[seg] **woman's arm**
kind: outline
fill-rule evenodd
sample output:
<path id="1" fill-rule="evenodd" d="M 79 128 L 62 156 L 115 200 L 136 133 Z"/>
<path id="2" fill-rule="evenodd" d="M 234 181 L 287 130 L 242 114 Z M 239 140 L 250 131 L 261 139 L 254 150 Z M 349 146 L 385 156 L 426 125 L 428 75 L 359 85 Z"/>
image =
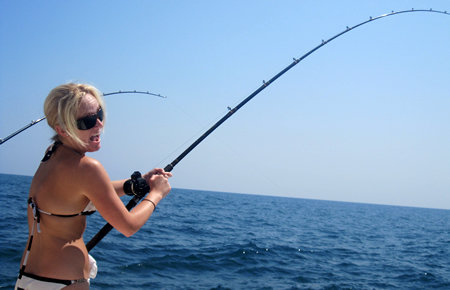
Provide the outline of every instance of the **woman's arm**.
<path id="1" fill-rule="evenodd" d="M 119 197 L 120 197 L 126 194 L 125 193 L 123 189 L 123 184 L 124 186 L 125 181 L 127 181 L 127 179 L 122 179 L 124 180 L 119 180 L 113 181 L 111 182 L 113 186 L 114 189 Z"/>
<path id="2" fill-rule="evenodd" d="M 83 190 L 86 197 L 91 200 L 104 219 L 120 232 L 128 237 L 132 235 L 142 227 L 151 215 L 155 208 L 153 204 L 157 205 L 170 191 L 171 188 L 167 178 L 172 175 L 162 174 L 145 174 L 146 180 L 148 180 L 151 189 L 149 193 L 145 198 L 150 200 L 154 203 L 148 202 L 140 202 L 130 213 L 118 196 L 119 192 L 123 194 L 123 189 L 117 188 L 123 186 L 124 179 L 120 185 L 119 181 L 111 182 L 104 168 L 97 160 L 90 158 L 85 158 L 81 169 L 83 173 Z"/>

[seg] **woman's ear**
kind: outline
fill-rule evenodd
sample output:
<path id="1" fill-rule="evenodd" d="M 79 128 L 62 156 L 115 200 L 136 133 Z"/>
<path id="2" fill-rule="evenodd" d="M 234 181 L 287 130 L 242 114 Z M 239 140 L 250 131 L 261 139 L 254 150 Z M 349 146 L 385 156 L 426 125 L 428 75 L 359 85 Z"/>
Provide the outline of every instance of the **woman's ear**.
<path id="1" fill-rule="evenodd" d="M 57 133 L 59 135 L 63 137 L 67 137 L 68 136 L 67 132 L 58 125 L 55 125 L 55 130 Z"/>

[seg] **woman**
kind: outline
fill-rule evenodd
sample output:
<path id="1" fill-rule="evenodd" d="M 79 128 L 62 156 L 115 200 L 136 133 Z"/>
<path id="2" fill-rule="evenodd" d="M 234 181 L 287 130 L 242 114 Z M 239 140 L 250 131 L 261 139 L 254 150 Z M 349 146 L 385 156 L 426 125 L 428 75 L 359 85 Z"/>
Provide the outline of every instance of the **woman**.
<path id="1" fill-rule="evenodd" d="M 90 85 L 68 83 L 54 88 L 45 100 L 44 109 L 49 126 L 55 130 L 54 143 L 47 151 L 31 182 L 28 204 L 29 240 L 22 259 L 20 272 L 15 289 L 89 289 L 89 278 L 96 277 L 96 263 L 89 255 L 82 237 L 86 226 L 86 215 L 92 213 L 93 205 L 106 221 L 123 234 L 128 237 L 138 231 L 150 217 L 158 204 L 171 190 L 168 179 L 172 174 L 161 169 L 154 169 L 143 175 L 151 189 L 147 196 L 130 213 L 119 197 L 125 194 L 124 185 L 128 180 L 111 181 L 102 165 L 95 159 L 85 156 L 86 152 L 99 151 L 101 142 L 100 135 L 102 131 L 105 113 L 105 107 L 100 93 Z"/>

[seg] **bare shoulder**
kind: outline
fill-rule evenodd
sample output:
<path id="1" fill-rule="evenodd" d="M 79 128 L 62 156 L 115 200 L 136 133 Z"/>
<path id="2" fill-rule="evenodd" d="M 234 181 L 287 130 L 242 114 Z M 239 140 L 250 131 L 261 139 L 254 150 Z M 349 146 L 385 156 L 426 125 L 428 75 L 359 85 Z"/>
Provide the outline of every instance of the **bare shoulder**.
<path id="1" fill-rule="evenodd" d="M 124 205 L 117 195 L 110 179 L 106 171 L 103 166 L 98 160 L 85 156 L 80 163 L 80 167 L 82 174 L 82 192 L 95 206 L 100 213 L 104 217 L 108 215 L 108 211 L 113 212 L 124 209 Z"/>
<path id="2" fill-rule="evenodd" d="M 104 170 L 104 169 L 101 163 L 97 160 L 93 158 L 86 156 L 85 156 L 81 159 L 80 164 L 81 168 L 84 170 Z"/>
<path id="3" fill-rule="evenodd" d="M 110 183 L 109 177 L 105 169 L 101 163 L 97 160 L 93 158 L 85 156 L 81 161 L 79 167 L 80 165 L 80 170 L 82 174 L 82 178 L 86 181 L 92 180 L 96 182 L 97 183 L 101 182 L 105 182 Z"/>

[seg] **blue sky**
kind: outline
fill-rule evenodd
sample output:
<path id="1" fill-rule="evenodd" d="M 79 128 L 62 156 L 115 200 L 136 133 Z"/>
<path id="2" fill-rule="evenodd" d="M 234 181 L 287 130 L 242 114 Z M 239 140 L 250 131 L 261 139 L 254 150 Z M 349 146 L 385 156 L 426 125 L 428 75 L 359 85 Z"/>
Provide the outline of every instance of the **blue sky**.
<path id="1" fill-rule="evenodd" d="M 105 1 L 0 1 L 0 139 L 43 115 L 42 104 L 49 91 L 59 84 L 71 81 L 91 83 L 105 93 L 121 90 L 143 90 L 165 95 L 167 99 L 143 95 L 116 95 L 106 97 L 108 117 L 101 150 L 91 156 L 101 161 L 113 179 L 128 177 L 134 170 L 144 171 L 154 167 L 164 167 L 223 115 L 267 80 L 322 41 L 373 16 L 412 8 L 450 11 L 450 2 L 444 1 L 413 1 Z M 240 110 L 174 168 L 173 187 L 218 191 L 450 209 L 450 94 L 448 88 L 450 60 L 450 15 L 431 13 L 407 13 L 377 20 L 352 31 L 321 48 L 283 76 Z M 44 121 L 0 145 L 0 173 L 33 175 L 52 134 Z"/>

